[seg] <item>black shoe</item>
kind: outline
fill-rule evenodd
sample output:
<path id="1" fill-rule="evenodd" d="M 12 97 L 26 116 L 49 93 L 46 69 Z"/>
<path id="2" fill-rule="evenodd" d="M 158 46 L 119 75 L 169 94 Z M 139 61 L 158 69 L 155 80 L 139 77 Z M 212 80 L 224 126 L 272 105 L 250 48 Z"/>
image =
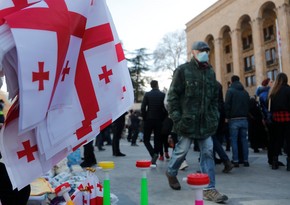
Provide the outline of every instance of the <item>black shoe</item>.
<path id="1" fill-rule="evenodd" d="M 83 168 L 87 167 L 91 167 L 97 164 L 96 162 L 88 162 L 84 161 L 79 165 Z"/>
<path id="2" fill-rule="evenodd" d="M 217 158 L 213 159 L 215 160 L 215 164 L 221 164 L 222 162 L 222 160 Z"/>
<path id="3" fill-rule="evenodd" d="M 105 151 L 105 149 L 103 148 L 99 148 L 99 151 Z"/>
<path id="4" fill-rule="evenodd" d="M 274 156 L 272 159 L 272 169 L 275 170 L 279 168 L 278 160 L 278 156 Z"/>
<path id="5" fill-rule="evenodd" d="M 244 167 L 249 167 L 249 165 L 250 167 L 249 162 L 244 162 Z"/>
<path id="6" fill-rule="evenodd" d="M 158 155 L 156 154 L 154 154 L 151 160 L 151 164 L 156 165 L 156 162 L 158 158 Z"/>
<path id="7" fill-rule="evenodd" d="M 126 155 L 120 152 L 121 153 L 117 153 L 116 155 L 113 156 L 122 157 L 126 156 Z"/>
<path id="8" fill-rule="evenodd" d="M 278 160 L 278 165 L 281 166 L 285 166 L 285 164 L 283 162 L 279 161 Z M 268 161 L 268 163 L 271 167 L 272 166 L 272 162 L 270 161 Z"/>
<path id="9" fill-rule="evenodd" d="M 239 166 L 239 162 L 235 162 L 231 161 L 231 162 L 234 166 L 234 167 L 238 168 Z"/>
<path id="10" fill-rule="evenodd" d="M 260 152 L 258 148 L 255 148 L 254 151 L 254 153 L 259 153 Z"/>
<path id="11" fill-rule="evenodd" d="M 234 167 L 234 165 L 228 160 L 224 162 L 224 167 L 223 172 L 225 173 L 229 173 Z"/>
<path id="12" fill-rule="evenodd" d="M 134 143 L 132 143 L 131 146 L 140 146 L 138 144 Z"/>
<path id="13" fill-rule="evenodd" d="M 165 173 L 168 180 L 169 186 L 174 190 L 180 190 L 181 188 L 180 184 L 176 176 L 171 176 L 167 173 L 169 172 L 167 172 Z"/>

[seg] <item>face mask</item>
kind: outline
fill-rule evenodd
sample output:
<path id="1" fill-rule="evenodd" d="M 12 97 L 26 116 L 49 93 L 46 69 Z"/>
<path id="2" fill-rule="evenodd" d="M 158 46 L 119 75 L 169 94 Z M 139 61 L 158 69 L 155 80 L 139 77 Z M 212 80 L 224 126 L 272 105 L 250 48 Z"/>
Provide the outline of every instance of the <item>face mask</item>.
<path id="1" fill-rule="evenodd" d="M 209 61 L 209 57 L 207 52 L 206 51 L 198 53 L 196 57 L 199 62 L 208 62 Z"/>

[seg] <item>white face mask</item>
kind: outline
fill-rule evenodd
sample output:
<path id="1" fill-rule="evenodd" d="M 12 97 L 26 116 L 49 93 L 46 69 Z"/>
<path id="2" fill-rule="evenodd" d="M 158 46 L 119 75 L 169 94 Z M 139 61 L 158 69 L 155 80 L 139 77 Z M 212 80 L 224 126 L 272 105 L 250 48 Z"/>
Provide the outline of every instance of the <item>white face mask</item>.
<path id="1" fill-rule="evenodd" d="M 201 52 L 196 55 L 197 60 L 200 62 L 208 62 L 209 60 L 209 56 L 207 52 L 205 51 L 203 52 Z"/>

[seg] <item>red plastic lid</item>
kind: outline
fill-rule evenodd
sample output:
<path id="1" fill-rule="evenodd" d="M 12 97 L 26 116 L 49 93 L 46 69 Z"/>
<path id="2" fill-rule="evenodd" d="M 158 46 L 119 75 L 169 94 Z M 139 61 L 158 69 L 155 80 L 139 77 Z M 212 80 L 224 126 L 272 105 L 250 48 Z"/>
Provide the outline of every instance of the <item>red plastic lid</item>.
<path id="1" fill-rule="evenodd" d="M 149 168 L 151 165 L 151 161 L 149 160 L 140 160 L 136 161 L 136 167 L 139 168 Z"/>
<path id="2" fill-rule="evenodd" d="M 55 188 L 55 192 L 56 194 L 60 192 L 63 188 L 69 188 L 70 186 L 71 185 L 67 182 L 65 183 L 64 183 Z"/>
<path id="3" fill-rule="evenodd" d="M 187 183 L 190 185 L 205 185 L 209 184 L 210 180 L 208 175 L 207 174 L 199 173 L 195 173 L 193 174 L 189 174 L 187 177 Z"/>

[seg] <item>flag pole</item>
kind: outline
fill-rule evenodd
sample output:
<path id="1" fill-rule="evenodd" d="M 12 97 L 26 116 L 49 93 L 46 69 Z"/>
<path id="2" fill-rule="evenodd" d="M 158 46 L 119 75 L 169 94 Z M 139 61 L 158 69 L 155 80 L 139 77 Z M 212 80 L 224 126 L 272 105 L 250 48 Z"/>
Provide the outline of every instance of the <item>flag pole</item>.
<path id="1" fill-rule="evenodd" d="M 276 24 L 276 37 L 278 49 L 278 53 L 279 67 L 279 72 L 282 72 L 282 56 L 281 43 L 281 39 L 280 32 L 279 28 L 278 23 L 277 17 L 275 22 Z"/>

